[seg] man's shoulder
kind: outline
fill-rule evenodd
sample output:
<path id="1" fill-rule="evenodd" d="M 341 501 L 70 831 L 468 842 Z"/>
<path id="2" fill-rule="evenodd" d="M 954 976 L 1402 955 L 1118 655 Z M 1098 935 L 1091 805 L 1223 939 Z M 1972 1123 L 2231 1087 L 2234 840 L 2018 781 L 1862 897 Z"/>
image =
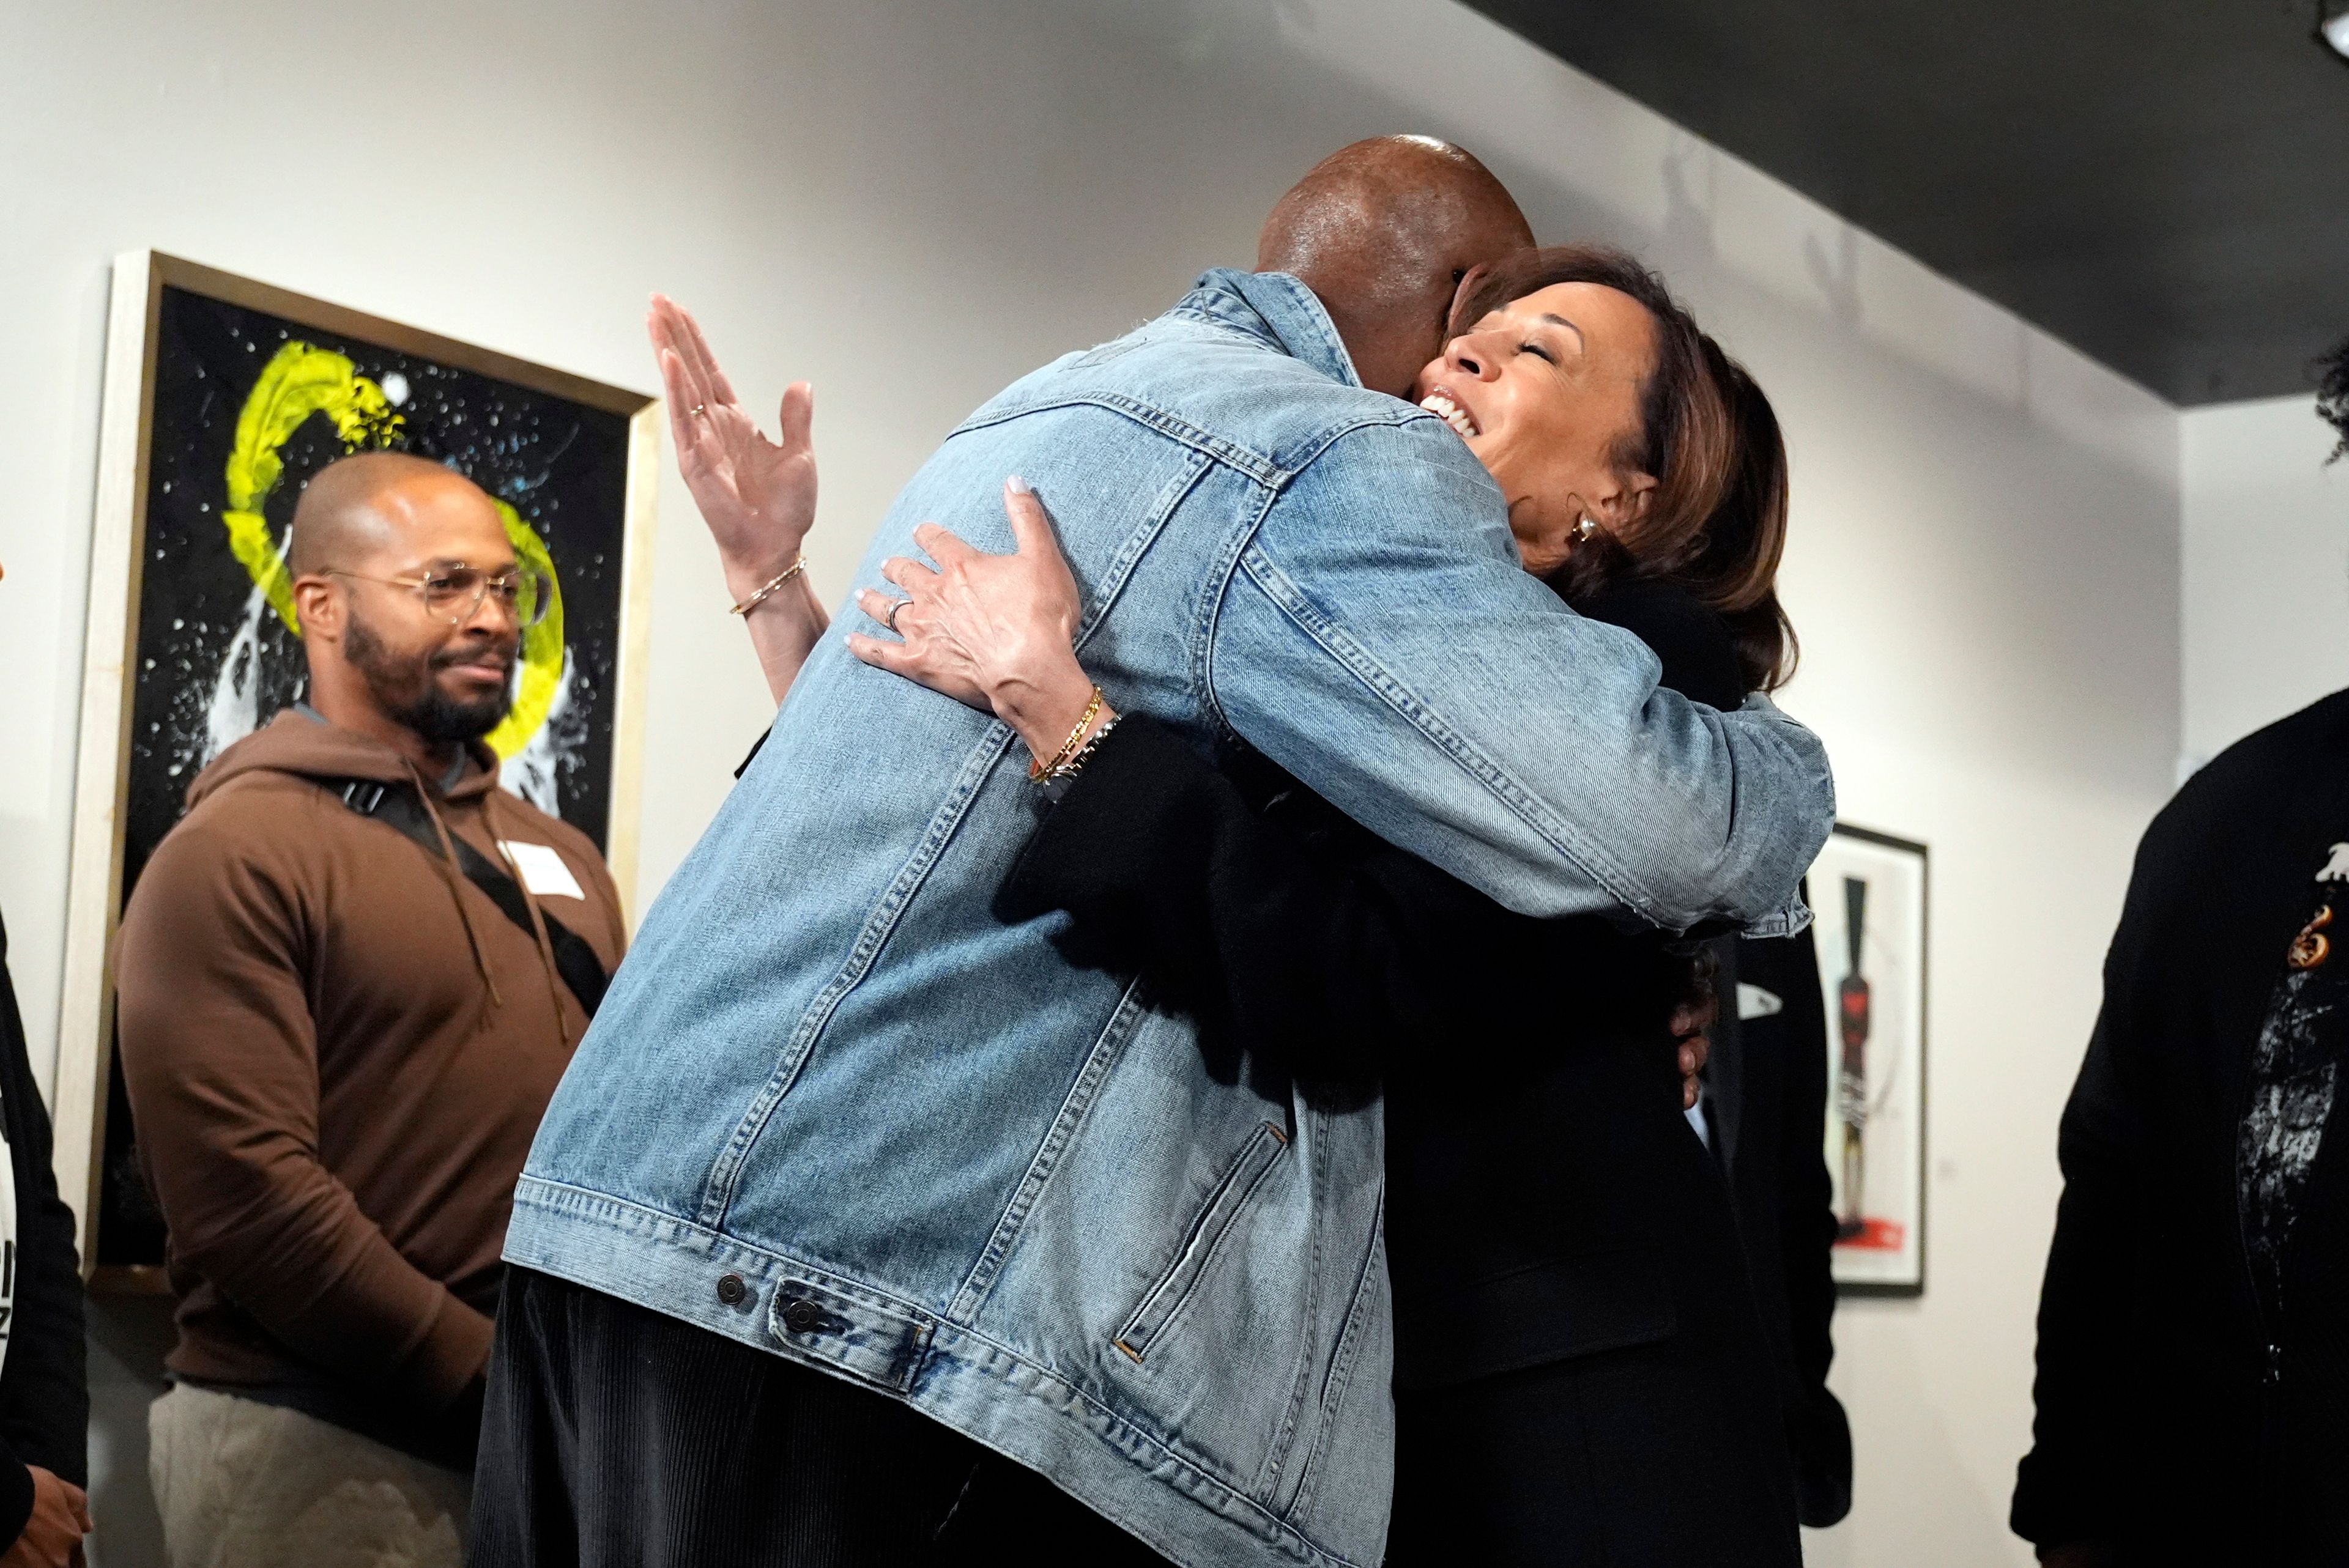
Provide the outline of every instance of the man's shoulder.
<path id="1" fill-rule="evenodd" d="M 266 903 L 298 901 L 297 888 L 314 881 L 331 856 L 332 813 L 348 817 L 347 808 L 310 779 L 274 771 L 252 771 L 228 779 L 205 794 L 164 834 L 141 871 L 125 907 L 125 921 L 137 925 L 140 911 L 185 910 L 199 903 L 215 908 L 248 903 L 258 892 Z"/>
<path id="2" fill-rule="evenodd" d="M 2189 779 L 2147 830 L 2145 852 L 2201 859 L 2227 855 L 2246 834 L 2271 835 L 2280 825 L 2289 830 L 2303 816 L 2314 831 L 2349 833 L 2349 814 L 2334 824 L 2319 820 L 2349 808 L 2349 689 L 2331 695 L 2235 742 Z"/>
<path id="3" fill-rule="evenodd" d="M 337 814 L 348 815 L 347 809 L 319 782 L 300 775 L 273 770 L 251 770 L 225 779 L 194 801 L 158 845 L 155 859 L 172 857 L 279 861 L 317 840 L 316 818 L 327 815 L 328 806 Z"/>

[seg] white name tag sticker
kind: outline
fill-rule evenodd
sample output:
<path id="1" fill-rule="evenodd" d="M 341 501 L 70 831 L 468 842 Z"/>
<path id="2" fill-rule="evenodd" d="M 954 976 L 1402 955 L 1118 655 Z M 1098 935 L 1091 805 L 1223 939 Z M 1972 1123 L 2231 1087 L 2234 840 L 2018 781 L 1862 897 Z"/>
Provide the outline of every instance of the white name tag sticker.
<path id="1" fill-rule="evenodd" d="M 526 889 L 534 895 L 564 897 L 584 900 L 585 894 L 566 863 L 551 846 L 517 841 L 500 841 L 500 847 L 510 859 Z"/>

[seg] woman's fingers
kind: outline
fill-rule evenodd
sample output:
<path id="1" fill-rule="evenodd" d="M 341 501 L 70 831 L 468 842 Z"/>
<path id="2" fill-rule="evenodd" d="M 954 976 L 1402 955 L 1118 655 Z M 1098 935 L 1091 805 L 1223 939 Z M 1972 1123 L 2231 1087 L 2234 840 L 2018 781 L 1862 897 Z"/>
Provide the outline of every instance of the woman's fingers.
<path id="1" fill-rule="evenodd" d="M 672 429 L 672 438 L 681 461 L 696 449 L 699 433 L 689 409 L 690 388 L 682 363 L 673 349 L 662 346 L 657 356 Z"/>
<path id="2" fill-rule="evenodd" d="M 719 398 L 729 403 L 740 401 L 710 349 L 696 318 L 688 312 L 672 302 L 671 307 L 676 313 L 699 362 L 705 379 Z"/>
<path id="3" fill-rule="evenodd" d="M 917 562 L 903 558 L 893 557 L 885 561 L 881 569 L 884 579 L 917 596 L 931 590 L 937 581 L 938 573 Z"/>
<path id="4" fill-rule="evenodd" d="M 1060 550 L 1048 515 L 1040 500 L 1022 479 L 1016 475 L 1007 479 L 1004 489 L 1005 506 L 1018 552 L 1059 558 Z"/>
<path id="5" fill-rule="evenodd" d="M 792 383 L 784 392 L 779 410 L 779 438 L 781 446 L 787 450 L 804 450 L 812 449 L 812 387 L 807 381 Z"/>
<path id="6" fill-rule="evenodd" d="M 678 347 L 673 323 L 670 302 L 663 294 L 652 294 L 646 319 L 647 332 L 657 354 L 666 350 L 673 350 Z"/>
<path id="7" fill-rule="evenodd" d="M 853 655 L 864 663 L 912 681 L 987 715 L 992 712 L 985 695 L 967 664 L 950 655 L 941 655 L 934 645 L 889 641 L 852 632 L 843 639 Z"/>
<path id="8" fill-rule="evenodd" d="M 657 296 L 657 306 L 664 325 L 664 332 L 683 369 L 690 397 L 688 407 L 704 407 L 733 402 L 731 391 L 719 374 L 689 315 L 667 296 Z"/>
<path id="9" fill-rule="evenodd" d="M 868 617 L 902 637 L 912 629 L 907 624 L 910 612 L 910 602 L 885 594 L 874 589 L 865 588 L 858 591 L 856 597 L 857 607 Z M 900 604 L 908 605 L 908 609 L 895 609 Z"/>
<path id="10" fill-rule="evenodd" d="M 983 554 L 939 524 L 925 521 L 913 531 L 914 542 L 942 566 L 978 559 Z"/>
<path id="11" fill-rule="evenodd" d="M 903 643 L 886 641 L 862 634 L 851 633 L 846 635 L 846 645 L 854 656 L 868 665 L 910 679 L 918 679 L 914 667 L 917 661 Z"/>

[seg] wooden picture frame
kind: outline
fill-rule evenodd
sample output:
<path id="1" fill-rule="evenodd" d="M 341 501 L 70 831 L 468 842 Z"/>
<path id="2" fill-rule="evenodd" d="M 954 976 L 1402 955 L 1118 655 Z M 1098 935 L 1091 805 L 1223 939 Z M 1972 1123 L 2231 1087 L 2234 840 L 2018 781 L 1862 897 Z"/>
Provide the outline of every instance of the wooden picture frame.
<path id="1" fill-rule="evenodd" d="M 265 721 L 299 659 L 277 560 L 295 495 L 316 467 L 347 450 L 389 446 L 440 459 L 483 484 L 522 550 L 543 548 L 565 583 L 551 644 L 526 645 L 515 710 L 492 737 L 510 784 L 570 819 L 601 844 L 624 902 L 632 898 L 636 858 L 660 411 L 657 399 L 155 252 L 117 257 L 110 296 L 53 1113 L 57 1185 L 78 1219 L 85 1267 L 97 1286 L 161 1290 L 159 1228 L 150 1257 L 109 1245 L 107 1210 L 126 1158 L 121 1127 L 109 1143 L 109 1104 L 121 1105 L 113 1062 L 113 942 L 130 880 L 178 806 L 160 807 L 243 723 Z M 224 592 L 244 595 L 242 620 L 157 623 L 175 593 L 217 607 Z M 200 727 L 187 710 L 207 679 L 213 686 Z"/>
<path id="2" fill-rule="evenodd" d="M 1922 842 L 1838 822 L 1808 876 L 1809 895 L 1816 916 L 1816 946 L 1826 1015 L 1828 1097 L 1823 1132 L 1838 1229 L 1832 1272 L 1841 1295 L 1914 1297 L 1924 1293 L 1927 1233 L 1927 1134 L 1930 856 Z"/>

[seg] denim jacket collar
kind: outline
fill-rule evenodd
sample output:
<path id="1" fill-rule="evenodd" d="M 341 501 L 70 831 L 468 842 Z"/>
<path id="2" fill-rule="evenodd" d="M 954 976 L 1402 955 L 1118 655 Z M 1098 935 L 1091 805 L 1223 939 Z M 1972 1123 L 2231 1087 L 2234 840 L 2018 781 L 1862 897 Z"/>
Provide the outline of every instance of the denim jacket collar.
<path id="1" fill-rule="evenodd" d="M 1256 339 L 1347 386 L 1362 386 L 1350 356 L 1322 303 L 1299 278 L 1284 273 L 1250 273 L 1218 267 L 1204 273 L 1174 312 L 1208 319 Z"/>

